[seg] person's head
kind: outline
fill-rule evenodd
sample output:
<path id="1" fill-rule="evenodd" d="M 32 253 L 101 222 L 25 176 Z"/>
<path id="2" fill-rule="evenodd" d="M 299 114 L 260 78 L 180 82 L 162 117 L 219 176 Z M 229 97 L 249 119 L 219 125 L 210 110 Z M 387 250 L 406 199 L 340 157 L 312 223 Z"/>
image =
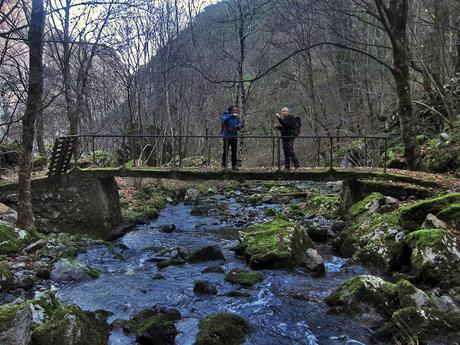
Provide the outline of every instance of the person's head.
<path id="1" fill-rule="evenodd" d="M 287 117 L 289 114 L 290 113 L 289 108 L 285 107 L 283 107 L 281 111 L 281 115 L 284 117 Z"/>
<path id="2" fill-rule="evenodd" d="M 229 107 L 227 111 L 229 112 L 227 113 L 234 114 L 238 113 L 238 107 L 234 105 L 233 105 Z"/>

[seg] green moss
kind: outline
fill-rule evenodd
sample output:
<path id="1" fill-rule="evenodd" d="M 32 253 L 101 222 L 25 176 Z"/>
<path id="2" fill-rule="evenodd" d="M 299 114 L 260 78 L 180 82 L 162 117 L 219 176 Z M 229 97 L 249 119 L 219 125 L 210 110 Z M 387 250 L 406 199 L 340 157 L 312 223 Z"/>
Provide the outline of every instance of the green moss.
<path id="1" fill-rule="evenodd" d="M 95 279 L 99 277 L 101 273 L 101 271 L 99 269 L 92 267 L 88 268 L 85 268 L 84 270 L 91 278 Z"/>
<path id="2" fill-rule="evenodd" d="M 410 205 L 405 206 L 400 209 L 399 223 L 404 229 L 411 230 L 416 230 L 420 228 L 426 217 L 430 213 L 435 215 L 447 208 L 452 204 L 460 203 L 460 193 L 453 193 L 437 198 L 426 200 Z"/>
<path id="3" fill-rule="evenodd" d="M 420 230 L 413 232 L 407 236 L 405 242 L 412 251 L 410 259 L 412 269 L 412 273 L 416 276 L 419 281 L 426 283 L 437 284 L 441 281 L 448 281 L 450 277 L 460 274 L 460 262 L 459 247 L 457 239 L 448 231 L 437 229 L 431 230 Z"/>
<path id="4" fill-rule="evenodd" d="M 317 216 L 322 216 L 328 219 L 334 219 L 338 217 L 340 206 L 340 197 L 337 195 L 326 195 L 318 193 L 312 193 L 307 196 L 305 204 L 303 208 L 304 214 L 313 214 Z"/>
<path id="5" fill-rule="evenodd" d="M 359 260 L 364 264 L 373 266 L 389 272 L 399 269 L 401 265 L 403 251 L 404 245 L 402 241 L 396 241 L 394 237 L 393 237 L 387 235 L 381 238 L 374 238 L 368 241 L 366 245 L 358 250 L 354 255 L 355 259 Z"/>
<path id="6" fill-rule="evenodd" d="M 455 228 L 460 224 L 460 203 L 454 203 L 445 208 L 440 211 L 437 215 L 438 218 L 450 223 L 452 223 Z"/>
<path id="7" fill-rule="evenodd" d="M 70 305 L 55 310 L 51 318 L 46 322 L 36 327 L 32 334 L 32 343 L 35 345 L 47 345 L 51 344 L 72 345 L 85 345 L 89 344 L 98 345 L 106 345 L 108 341 L 108 326 L 105 320 L 102 320 L 92 313 L 82 311 L 77 305 Z"/>
<path id="8" fill-rule="evenodd" d="M 166 317 L 165 315 L 161 314 L 156 315 L 152 316 L 145 320 L 145 322 L 140 325 L 137 330 L 137 334 L 141 335 L 146 332 L 151 332 L 155 329 L 161 330 L 163 332 L 170 330 L 166 333 L 177 335 L 177 331 L 174 322 Z"/>
<path id="9" fill-rule="evenodd" d="M 185 263 L 185 261 L 183 259 L 179 258 L 171 258 L 173 259 L 164 260 L 157 263 L 157 267 L 160 269 L 163 269 L 170 266 L 177 266 L 184 265 Z"/>
<path id="10" fill-rule="evenodd" d="M 11 322 L 15 316 L 17 311 L 23 307 L 23 305 L 21 304 L 8 304 L 0 306 L 0 329 L 3 324 Z"/>
<path id="11" fill-rule="evenodd" d="M 123 210 L 122 208 L 123 219 L 125 224 L 132 224 L 141 223 L 149 219 L 157 218 L 158 214 L 158 210 L 162 209 L 166 204 L 166 196 L 153 187 L 144 187 L 134 192 L 131 200 L 129 201 L 123 196 L 122 201 Z"/>
<path id="12" fill-rule="evenodd" d="M 218 313 L 207 317 L 200 320 L 199 325 L 199 332 L 196 340 L 195 345 L 239 345 L 243 343 L 247 334 L 249 334 L 251 329 L 248 323 L 242 318 L 234 314 L 222 313 Z"/>
<path id="13" fill-rule="evenodd" d="M 0 224 L 0 255 L 5 255 L 18 253 L 22 245 L 22 241 L 18 237 L 15 231 L 11 228 L 5 225 Z"/>
<path id="14" fill-rule="evenodd" d="M 296 223 L 291 222 L 280 219 L 276 219 L 267 223 L 251 225 L 242 232 L 240 231 L 242 248 L 245 256 L 252 268 L 282 268 L 291 267 L 297 264 L 302 260 L 306 250 L 314 247 L 314 244 L 308 236 L 302 231 Z"/>
<path id="15" fill-rule="evenodd" d="M 224 279 L 228 282 L 234 284 L 238 284 L 244 286 L 249 287 L 261 282 L 263 278 L 262 274 L 258 272 L 253 272 L 247 271 L 240 269 L 236 268 L 231 270 L 228 274 L 226 274 Z"/>
<path id="16" fill-rule="evenodd" d="M 430 297 L 426 293 L 421 290 L 417 288 L 408 281 L 403 279 L 397 282 L 396 287 L 398 291 L 398 296 L 400 307 L 404 308 L 409 307 L 417 307 L 424 306 L 429 304 Z"/>
<path id="17" fill-rule="evenodd" d="M 367 211 L 368 209 L 368 205 L 373 203 L 375 201 L 383 198 L 384 197 L 381 193 L 377 192 L 374 192 L 358 202 L 353 205 L 352 206 L 349 210 L 349 215 L 353 217 L 356 217 L 361 214 Z"/>
<path id="18" fill-rule="evenodd" d="M 397 289 L 395 285 L 387 282 L 378 277 L 367 275 L 360 275 L 352 278 L 341 284 L 326 300 L 329 305 L 334 307 L 338 307 L 350 314 L 355 315 L 359 315 L 363 313 L 363 304 L 373 307 L 376 312 L 385 316 L 389 316 L 398 307 L 398 300 Z"/>

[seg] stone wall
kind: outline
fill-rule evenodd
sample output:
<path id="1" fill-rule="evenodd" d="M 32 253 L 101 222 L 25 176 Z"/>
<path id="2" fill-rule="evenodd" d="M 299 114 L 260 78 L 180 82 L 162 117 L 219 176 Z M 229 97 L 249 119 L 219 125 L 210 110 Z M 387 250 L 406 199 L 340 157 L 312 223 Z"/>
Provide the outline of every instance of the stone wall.
<path id="1" fill-rule="evenodd" d="M 112 229 L 120 224 L 122 220 L 117 184 L 114 177 L 95 178 L 82 174 L 74 173 L 63 176 L 58 179 L 38 179 L 32 181 L 32 200 L 36 226 L 38 230 L 45 233 L 56 232 L 81 233 L 100 238 L 108 239 Z M 17 207 L 16 185 L 0 186 L 0 201 L 13 208 Z"/>

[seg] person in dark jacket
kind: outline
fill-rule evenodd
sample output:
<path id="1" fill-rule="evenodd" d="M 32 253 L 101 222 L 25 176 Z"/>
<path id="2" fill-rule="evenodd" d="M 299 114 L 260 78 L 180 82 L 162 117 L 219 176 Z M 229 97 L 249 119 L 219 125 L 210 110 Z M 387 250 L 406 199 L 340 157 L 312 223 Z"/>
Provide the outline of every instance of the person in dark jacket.
<path id="1" fill-rule="evenodd" d="M 294 145 L 295 133 L 297 125 L 297 122 L 294 116 L 291 115 L 288 108 L 284 107 L 281 112 L 281 115 L 277 113 L 276 115 L 279 122 L 274 126 L 280 130 L 282 138 L 283 148 L 285 160 L 285 168 L 289 171 L 291 161 L 296 169 L 300 167 L 299 161 L 294 151 Z"/>
<path id="2" fill-rule="evenodd" d="M 238 131 L 242 129 L 243 126 L 240 120 L 240 116 L 238 112 L 238 108 L 235 106 L 231 106 L 228 110 L 223 113 L 221 121 L 222 126 L 223 142 L 222 168 L 227 168 L 227 164 L 228 154 L 229 148 L 231 148 L 231 158 L 232 170 L 238 170 L 237 161 L 237 144 Z"/>

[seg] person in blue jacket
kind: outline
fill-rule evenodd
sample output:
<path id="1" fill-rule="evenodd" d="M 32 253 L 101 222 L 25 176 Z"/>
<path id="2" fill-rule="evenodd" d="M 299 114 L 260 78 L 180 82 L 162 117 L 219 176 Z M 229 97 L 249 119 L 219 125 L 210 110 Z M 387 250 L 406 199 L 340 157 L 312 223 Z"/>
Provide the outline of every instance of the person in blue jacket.
<path id="1" fill-rule="evenodd" d="M 222 165 L 223 169 L 227 167 L 228 153 L 230 147 L 231 149 L 231 158 L 232 170 L 238 170 L 237 161 L 237 144 L 238 131 L 243 128 L 237 106 L 231 106 L 222 115 L 221 123 L 222 127 L 221 131 L 223 136 L 223 146 Z"/>

